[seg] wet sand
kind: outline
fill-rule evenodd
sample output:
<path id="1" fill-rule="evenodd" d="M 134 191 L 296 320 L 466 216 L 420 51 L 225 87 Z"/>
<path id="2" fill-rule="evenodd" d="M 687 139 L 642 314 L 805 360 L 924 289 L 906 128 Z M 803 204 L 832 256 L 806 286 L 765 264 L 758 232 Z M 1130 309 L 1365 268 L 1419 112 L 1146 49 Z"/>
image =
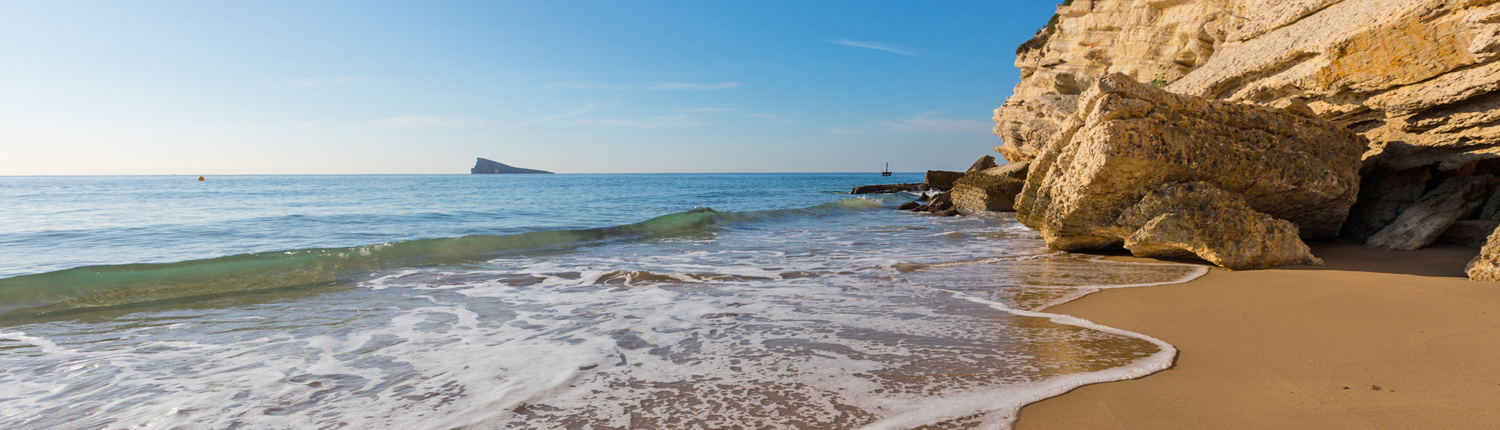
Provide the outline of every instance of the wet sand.
<path id="1" fill-rule="evenodd" d="M 1473 282 L 1464 277 L 1463 267 L 1479 250 L 1473 247 L 1441 246 L 1406 253 L 1372 250 L 1348 243 L 1313 243 L 1313 252 L 1328 263 L 1323 267 L 1296 267 L 1234 272 L 1215 269 L 1202 278 L 1185 284 L 1103 291 L 1048 310 L 1154 336 L 1180 348 L 1175 367 L 1141 379 L 1088 386 L 1023 408 L 1016 429 L 1432 429 L 1500 428 L 1500 282 Z"/>

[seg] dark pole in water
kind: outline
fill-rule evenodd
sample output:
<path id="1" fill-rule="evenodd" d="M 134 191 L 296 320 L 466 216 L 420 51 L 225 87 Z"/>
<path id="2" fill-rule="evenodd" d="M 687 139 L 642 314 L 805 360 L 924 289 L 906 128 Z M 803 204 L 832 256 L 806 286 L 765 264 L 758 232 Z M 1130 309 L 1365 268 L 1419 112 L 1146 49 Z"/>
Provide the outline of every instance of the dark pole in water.
<path id="1" fill-rule="evenodd" d="M 887 177 L 891 176 L 891 173 L 889 169 L 889 163 L 886 163 L 885 171 L 882 172 L 882 176 Z"/>

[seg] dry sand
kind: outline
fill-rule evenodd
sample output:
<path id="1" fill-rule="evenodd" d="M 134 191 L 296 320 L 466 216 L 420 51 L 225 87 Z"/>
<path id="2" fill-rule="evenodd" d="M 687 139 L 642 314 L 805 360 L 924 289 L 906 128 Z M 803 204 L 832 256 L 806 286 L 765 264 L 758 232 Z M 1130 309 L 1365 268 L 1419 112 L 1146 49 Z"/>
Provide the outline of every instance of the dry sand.
<path id="1" fill-rule="evenodd" d="M 1234 272 L 1215 269 L 1204 277 L 1185 284 L 1103 291 L 1049 310 L 1156 337 L 1180 348 L 1175 367 L 1141 379 L 1088 386 L 1023 408 L 1016 429 L 1500 429 L 1500 282 L 1476 282 L 1465 279 L 1462 268 L 1479 250 L 1473 247 L 1441 246 L 1406 253 L 1372 250 L 1346 243 L 1314 243 L 1313 249 L 1328 265 Z"/>

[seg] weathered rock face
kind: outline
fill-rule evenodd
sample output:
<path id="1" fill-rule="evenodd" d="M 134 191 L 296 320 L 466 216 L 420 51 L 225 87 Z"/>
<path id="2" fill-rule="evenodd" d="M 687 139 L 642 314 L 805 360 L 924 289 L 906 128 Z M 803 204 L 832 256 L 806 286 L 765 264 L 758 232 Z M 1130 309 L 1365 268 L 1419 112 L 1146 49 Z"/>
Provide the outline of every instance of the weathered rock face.
<path id="1" fill-rule="evenodd" d="M 1500 244 L 1496 244 L 1496 235 L 1490 235 L 1490 244 L 1485 244 L 1484 249 L 1479 250 L 1479 255 L 1469 262 L 1469 267 L 1463 268 L 1469 275 L 1469 280 L 1500 280 Z"/>
<path id="2" fill-rule="evenodd" d="M 968 174 L 956 181 L 951 191 L 952 198 L 955 208 L 964 213 L 987 211 L 1014 211 L 1015 198 L 1021 192 L 1030 162 L 1020 162 L 989 168 Z"/>
<path id="3" fill-rule="evenodd" d="M 1178 257 L 1195 256 L 1229 269 L 1256 269 L 1284 265 L 1322 265 L 1321 261 L 1312 255 L 1309 248 L 1299 239 L 1297 227 L 1289 222 L 1255 211 L 1240 197 L 1217 188 L 1206 182 L 1169 184 L 1149 193 L 1136 204 L 1123 212 L 1116 222 L 1116 235 L 1125 237 L 1124 247 L 1139 257 Z"/>
<path id="4" fill-rule="evenodd" d="M 953 186 L 954 182 L 966 174 L 962 172 L 928 170 L 924 178 L 924 183 L 932 188 L 944 191 L 950 190 Z"/>
<path id="5" fill-rule="evenodd" d="M 1039 231 L 1051 247 L 1066 250 L 1084 250 L 1123 244 L 1128 236 L 1116 228 L 1116 220 L 1125 209 L 1138 203 L 1148 193 L 1164 184 L 1201 181 L 1238 196 L 1254 211 L 1292 222 L 1304 237 L 1335 236 L 1357 196 L 1359 157 L 1366 147 L 1363 138 L 1328 121 L 1303 116 L 1274 108 L 1216 101 L 1174 94 L 1136 82 L 1128 76 L 1116 74 L 1102 78 L 1079 97 L 1079 111 L 1062 123 L 1057 134 L 1037 154 L 1015 206 L 1019 221 Z"/>
<path id="6" fill-rule="evenodd" d="M 1425 194 L 1408 208 L 1391 224 L 1370 237 L 1366 245 L 1390 250 L 1415 250 L 1431 245 L 1457 221 L 1480 207 L 1491 189 L 1490 184 L 1493 177 L 1487 175 L 1454 177 L 1446 180 L 1437 188 Z"/>
<path id="7" fill-rule="evenodd" d="M 1433 165 L 1444 172 L 1461 169 L 1475 161 L 1500 158 L 1500 7 L 1496 0 L 1075 0 L 1059 9 L 1057 22 L 1021 48 L 1017 62 L 1023 76 L 1014 96 L 995 112 L 996 131 L 1006 142 L 996 149 L 1012 162 L 1037 158 L 1068 117 L 1082 106 L 1078 97 L 1097 77 L 1121 72 L 1140 82 L 1153 82 L 1176 94 L 1304 110 L 1359 132 L 1372 142 L 1365 166 L 1401 170 Z"/>
<path id="8" fill-rule="evenodd" d="M 1014 162 L 981 171 L 992 175 L 1003 176 L 1023 180 L 1028 176 L 1030 168 L 1030 162 Z"/>
<path id="9" fill-rule="evenodd" d="M 1471 280 L 1482 281 L 1500 281 L 1500 228 L 1489 234 L 1487 242 L 1483 247 L 1479 255 L 1469 262 L 1465 271 Z"/>
<path id="10" fill-rule="evenodd" d="M 505 164 L 482 158 L 478 158 L 475 167 L 471 168 L 471 174 L 553 174 L 551 172 L 540 170 L 513 167 Z"/>

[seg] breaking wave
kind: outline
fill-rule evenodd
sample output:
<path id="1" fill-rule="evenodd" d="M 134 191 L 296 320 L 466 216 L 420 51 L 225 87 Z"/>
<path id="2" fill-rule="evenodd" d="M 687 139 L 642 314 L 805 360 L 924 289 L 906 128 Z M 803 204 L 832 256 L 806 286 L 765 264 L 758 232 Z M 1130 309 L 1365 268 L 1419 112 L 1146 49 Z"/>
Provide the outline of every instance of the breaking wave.
<path id="1" fill-rule="evenodd" d="M 12 319 L 169 302 L 280 289 L 316 287 L 341 283 L 370 272 L 405 267 L 422 267 L 481 262 L 497 256 L 541 249 L 563 249 L 605 242 L 682 235 L 710 231 L 721 226 L 762 222 L 788 218 L 828 216 L 882 207 L 889 198 L 851 198 L 809 207 L 745 212 L 721 212 L 705 208 L 661 216 L 637 223 L 610 227 L 568 230 L 546 230 L 510 235 L 473 235 L 450 238 L 432 238 L 344 248 L 316 248 L 245 254 L 171 263 L 88 266 L 0 280 L 0 319 Z"/>

